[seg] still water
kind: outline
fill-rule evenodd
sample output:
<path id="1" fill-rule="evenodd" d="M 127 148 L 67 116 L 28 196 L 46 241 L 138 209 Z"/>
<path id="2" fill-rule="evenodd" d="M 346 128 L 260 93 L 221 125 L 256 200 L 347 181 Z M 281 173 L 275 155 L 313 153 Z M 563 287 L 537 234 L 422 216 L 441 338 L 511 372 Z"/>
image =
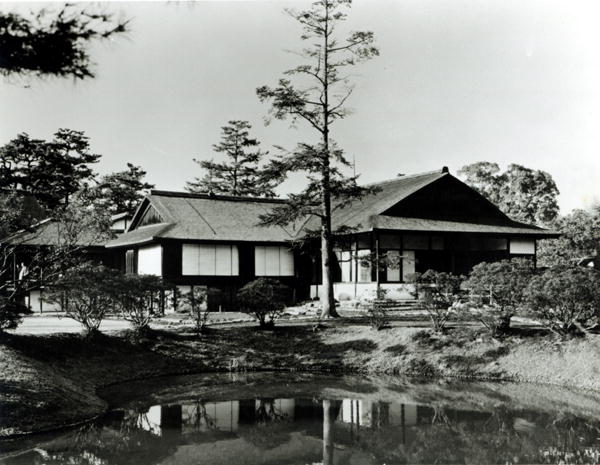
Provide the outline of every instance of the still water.
<path id="1" fill-rule="evenodd" d="M 490 383 L 417 383 L 390 378 L 345 377 L 278 374 L 186 376 L 121 385 L 101 393 L 113 402 L 112 410 L 96 422 L 66 431 L 0 444 L 0 463 L 4 465 L 69 464 L 107 465 L 112 464 L 235 465 L 276 464 L 345 464 L 354 465 L 424 463 L 600 463 L 600 401 L 592 395 L 543 386 Z"/>

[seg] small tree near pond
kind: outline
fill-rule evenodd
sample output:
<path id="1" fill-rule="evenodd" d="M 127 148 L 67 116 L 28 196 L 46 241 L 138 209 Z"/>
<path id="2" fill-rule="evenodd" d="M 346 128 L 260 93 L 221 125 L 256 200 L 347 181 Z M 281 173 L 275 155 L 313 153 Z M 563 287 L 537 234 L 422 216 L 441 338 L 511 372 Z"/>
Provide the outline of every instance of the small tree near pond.
<path id="1" fill-rule="evenodd" d="M 464 278 L 450 273 L 429 270 L 421 274 L 415 274 L 412 278 L 415 284 L 415 294 L 428 314 L 433 326 L 434 331 L 439 332 L 443 331 L 449 318 L 453 314 L 452 306 L 459 301 L 460 297 L 461 283 Z"/>
<path id="2" fill-rule="evenodd" d="M 515 315 L 523 301 L 523 293 L 533 275 L 534 270 L 531 262 L 527 259 L 515 258 L 515 259 L 489 263 L 480 263 L 474 267 L 464 285 L 470 292 L 469 301 L 469 312 L 479 320 L 491 333 L 496 334 L 506 332 L 510 327 L 510 319 Z"/>
<path id="3" fill-rule="evenodd" d="M 207 304 L 207 291 L 205 287 L 194 286 L 190 291 L 182 295 L 182 304 L 189 309 L 190 314 L 194 322 L 195 331 L 198 337 L 206 331 L 206 326 L 209 315 Z"/>
<path id="4" fill-rule="evenodd" d="M 80 323 L 88 335 L 92 335 L 98 332 L 98 328 L 106 315 L 113 307 L 112 293 L 114 284 L 114 271 L 103 266 L 86 263 L 67 269 L 53 284 L 47 301 L 61 303 L 67 317 L 71 318 Z"/>
<path id="5" fill-rule="evenodd" d="M 568 268 L 550 268 L 540 275 L 533 277 L 524 292 L 524 302 L 537 318 L 551 330 L 561 336 L 565 336 L 578 330 L 584 325 L 596 323 L 600 312 L 600 272 L 580 267 L 570 267 Z"/>
<path id="6" fill-rule="evenodd" d="M 254 315 L 257 319 L 261 328 L 266 328 L 273 327 L 276 319 L 282 315 L 285 307 L 285 299 L 288 292 L 288 288 L 275 279 L 263 278 L 259 278 L 247 284 L 239 290 L 237 295 L 240 311 Z"/>
<path id="7" fill-rule="evenodd" d="M 142 333 L 148 330 L 150 322 L 155 311 L 159 309 L 160 296 L 161 292 L 165 290 L 165 286 L 161 278 L 153 275 L 123 274 L 125 275 L 119 275 L 113 292 L 117 306 L 125 320 L 130 322 L 136 332 Z"/>

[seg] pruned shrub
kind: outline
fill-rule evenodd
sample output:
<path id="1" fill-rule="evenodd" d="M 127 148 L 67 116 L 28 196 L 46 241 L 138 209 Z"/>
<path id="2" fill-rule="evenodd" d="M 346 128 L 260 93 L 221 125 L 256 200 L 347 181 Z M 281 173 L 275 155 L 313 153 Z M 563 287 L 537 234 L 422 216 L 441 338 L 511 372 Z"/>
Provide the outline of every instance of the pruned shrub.
<path id="1" fill-rule="evenodd" d="M 52 284 L 50 293 L 46 300 L 57 303 L 61 303 L 66 316 L 73 319 L 81 324 L 88 335 L 96 334 L 102 321 L 113 306 L 112 294 L 115 284 L 115 271 L 101 265 L 84 263 L 68 269 Z"/>
<path id="2" fill-rule="evenodd" d="M 464 285 L 469 291 L 469 303 L 468 310 L 471 316 L 477 319 L 494 335 L 506 332 L 510 327 L 510 319 L 518 312 L 523 300 L 523 293 L 534 273 L 531 261 L 526 259 L 516 258 L 516 259 L 487 263 L 480 263 L 474 267 Z"/>
<path id="3" fill-rule="evenodd" d="M 524 292 L 525 303 L 536 318 L 552 331 L 563 336 L 578 331 L 582 326 L 597 322 L 600 311 L 600 275 L 599 271 L 573 266 L 566 268 L 555 268 L 549 269 L 537 276 L 533 277 Z"/>
<path id="4" fill-rule="evenodd" d="M 433 326 L 434 331 L 441 332 L 445 329 L 446 324 L 453 313 L 453 305 L 460 301 L 461 283 L 464 278 L 450 273 L 429 270 L 422 274 L 416 274 L 413 279 L 415 283 L 415 295 L 428 314 Z"/>
<path id="5" fill-rule="evenodd" d="M 165 285 L 160 277 L 152 275 L 121 274 L 115 277 L 115 284 L 113 290 L 113 295 L 118 308 L 122 316 L 126 321 L 130 322 L 136 332 L 141 333 L 147 331 L 155 311 L 160 309 L 160 300 L 161 294 L 165 289 Z"/>
<path id="6" fill-rule="evenodd" d="M 205 332 L 209 314 L 207 303 L 207 288 L 194 285 L 190 291 L 182 295 L 183 304 L 187 306 L 194 323 L 194 328 L 198 337 Z"/>
<path id="7" fill-rule="evenodd" d="M 255 316 L 261 328 L 273 327 L 277 318 L 283 314 L 288 288 L 277 280 L 269 278 L 259 278 L 247 284 L 240 289 L 237 294 L 238 302 L 240 311 L 250 314 Z"/>

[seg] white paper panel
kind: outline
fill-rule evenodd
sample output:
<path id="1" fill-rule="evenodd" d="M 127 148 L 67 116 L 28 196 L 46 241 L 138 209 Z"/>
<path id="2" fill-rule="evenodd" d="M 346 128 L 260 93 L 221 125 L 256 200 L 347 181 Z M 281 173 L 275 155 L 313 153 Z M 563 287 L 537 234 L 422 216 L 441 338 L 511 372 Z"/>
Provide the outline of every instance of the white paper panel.
<path id="1" fill-rule="evenodd" d="M 183 244 L 182 249 L 182 275 L 199 275 L 199 246 L 192 244 Z"/>
<path id="2" fill-rule="evenodd" d="M 160 276 L 162 275 L 162 249 L 160 245 L 154 245 L 152 246 L 140 248 L 138 252 L 138 274 L 150 274 Z"/>
<path id="3" fill-rule="evenodd" d="M 535 254 L 535 240 L 529 239 L 510 239 L 510 254 Z"/>
<path id="4" fill-rule="evenodd" d="M 199 275 L 215 275 L 216 266 L 216 250 L 214 245 L 199 245 Z"/>
<path id="5" fill-rule="evenodd" d="M 351 255 L 350 251 L 341 251 L 340 254 L 341 279 L 342 282 L 351 282 L 352 271 L 352 266 Z"/>
<path id="6" fill-rule="evenodd" d="M 266 247 L 266 267 L 265 276 L 280 276 L 280 252 L 279 247 Z"/>
<path id="7" fill-rule="evenodd" d="M 215 274 L 221 276 L 231 276 L 232 272 L 231 265 L 232 260 L 231 253 L 231 246 L 227 245 L 216 245 L 216 269 Z"/>
<path id="8" fill-rule="evenodd" d="M 372 280 L 371 268 L 370 263 L 366 262 L 362 263 L 361 264 L 360 257 L 366 257 L 371 254 L 371 250 L 358 250 L 358 282 L 371 282 Z"/>
<path id="9" fill-rule="evenodd" d="M 390 263 L 395 264 L 391 267 L 387 265 L 387 282 L 400 282 L 400 266 L 398 262 L 398 258 L 400 254 L 398 250 L 391 250 L 387 252 L 387 254 L 390 260 Z"/>
<path id="10" fill-rule="evenodd" d="M 266 268 L 266 247 L 262 246 L 255 246 L 255 276 L 265 276 Z"/>
<path id="11" fill-rule="evenodd" d="M 402 261 L 402 280 L 405 282 L 410 275 L 415 273 L 415 252 L 411 250 L 404 250 L 402 253 L 403 256 Z"/>
<path id="12" fill-rule="evenodd" d="M 231 246 L 231 273 L 234 277 L 239 275 L 239 262 L 238 247 L 236 246 Z"/>
<path id="13" fill-rule="evenodd" d="M 293 251 L 285 247 L 280 247 L 280 276 L 294 276 L 294 258 Z"/>

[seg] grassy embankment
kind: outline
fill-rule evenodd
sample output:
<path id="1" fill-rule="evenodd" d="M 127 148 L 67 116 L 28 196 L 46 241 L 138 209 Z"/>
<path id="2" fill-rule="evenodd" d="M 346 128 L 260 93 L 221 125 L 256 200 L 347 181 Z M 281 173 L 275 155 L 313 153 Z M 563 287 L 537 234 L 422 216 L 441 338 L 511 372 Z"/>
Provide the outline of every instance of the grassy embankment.
<path id="1" fill-rule="evenodd" d="M 361 372 L 399 375 L 524 381 L 600 390 L 600 357 L 600 336 L 592 335 L 586 338 L 559 342 L 544 334 L 521 331 L 501 340 L 494 339 L 474 328 L 455 328 L 440 336 L 419 328 L 394 327 L 379 332 L 358 323 L 338 321 L 316 332 L 310 324 L 278 327 L 273 331 L 261 331 L 251 327 L 214 328 L 200 340 L 183 329 L 156 332 L 152 338 L 132 342 L 125 332 L 86 340 L 77 335 L 27 336 L 5 336 L 0 348 L 0 437 L 59 427 L 94 417 L 104 412 L 109 404 L 96 394 L 99 388 L 122 381 L 174 374 L 235 370 L 287 370 Z"/>

